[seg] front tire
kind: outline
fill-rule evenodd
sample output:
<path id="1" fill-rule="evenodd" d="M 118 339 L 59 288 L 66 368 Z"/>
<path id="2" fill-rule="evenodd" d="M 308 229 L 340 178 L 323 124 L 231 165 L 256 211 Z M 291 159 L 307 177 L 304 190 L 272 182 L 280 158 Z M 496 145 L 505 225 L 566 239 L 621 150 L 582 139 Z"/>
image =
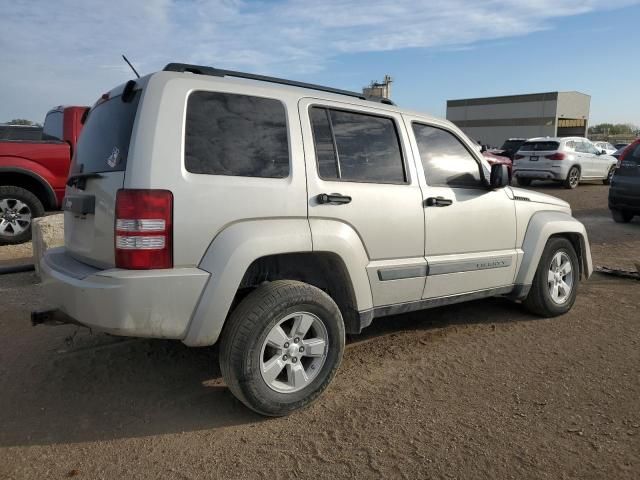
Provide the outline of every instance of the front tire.
<path id="1" fill-rule="evenodd" d="M 232 393 L 249 408 L 260 414 L 268 416 L 282 416 L 309 405 L 318 398 L 334 377 L 341 361 L 344 350 L 345 338 L 344 323 L 339 309 L 333 300 L 320 289 L 298 281 L 275 281 L 260 286 L 243 300 L 228 319 L 222 334 L 220 353 L 220 365 L 223 377 Z"/>
<path id="2" fill-rule="evenodd" d="M 616 223 L 627 223 L 631 221 L 634 215 L 628 212 L 614 209 L 612 209 L 611 212 L 613 218 Z"/>
<path id="3" fill-rule="evenodd" d="M 517 182 L 519 186 L 521 186 L 526 187 L 531 185 L 532 180 L 529 178 L 525 178 L 517 177 Z"/>
<path id="4" fill-rule="evenodd" d="M 564 187 L 568 189 L 574 189 L 578 186 L 580 178 L 580 169 L 576 166 L 572 166 L 570 169 L 564 182 Z"/>
<path id="5" fill-rule="evenodd" d="M 604 179 L 603 180 L 603 184 L 606 185 L 610 185 L 612 178 L 615 172 L 616 168 L 615 166 L 612 166 L 609 170 L 606 178 Z"/>
<path id="6" fill-rule="evenodd" d="M 42 203 L 34 194 L 27 190 L 20 187 L 12 186 L 0 186 L 0 245 L 5 244 L 18 244 L 26 242 L 31 239 L 33 219 L 44 215 L 44 207 Z"/>
<path id="7" fill-rule="evenodd" d="M 523 304 L 531 312 L 544 317 L 553 317 L 561 315 L 569 311 L 572 307 L 575 301 L 580 274 L 578 257 L 572 244 L 568 239 L 560 237 L 551 237 L 547 243 L 543 252 L 534 277 L 531 289 Z"/>

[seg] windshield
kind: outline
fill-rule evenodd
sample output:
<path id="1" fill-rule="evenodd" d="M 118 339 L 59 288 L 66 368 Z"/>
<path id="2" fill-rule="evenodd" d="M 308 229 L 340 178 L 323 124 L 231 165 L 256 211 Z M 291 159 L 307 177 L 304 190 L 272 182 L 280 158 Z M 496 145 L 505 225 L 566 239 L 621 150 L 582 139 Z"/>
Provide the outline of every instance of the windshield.
<path id="1" fill-rule="evenodd" d="M 74 164 L 71 169 L 71 173 L 95 173 L 125 170 L 133 126 L 140 97 L 139 89 L 129 102 L 123 102 L 121 96 L 116 96 L 95 106 L 88 114 L 78 142 L 74 159 Z"/>

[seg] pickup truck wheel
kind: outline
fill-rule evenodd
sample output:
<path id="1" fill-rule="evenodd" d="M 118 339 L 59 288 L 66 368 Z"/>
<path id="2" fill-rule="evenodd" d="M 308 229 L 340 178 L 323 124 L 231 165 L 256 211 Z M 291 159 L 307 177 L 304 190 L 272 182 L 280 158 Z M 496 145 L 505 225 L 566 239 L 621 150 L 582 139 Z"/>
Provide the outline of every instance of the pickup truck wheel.
<path id="1" fill-rule="evenodd" d="M 575 166 L 571 167 L 563 184 L 564 184 L 565 188 L 570 189 L 574 189 L 578 186 L 580 178 L 580 169 Z"/>
<path id="2" fill-rule="evenodd" d="M 570 310 L 575 301 L 580 274 L 578 258 L 574 248 L 570 241 L 565 238 L 553 237 L 547 242 L 535 274 L 530 292 L 523 303 L 528 310 L 536 314 L 546 317 L 553 317 L 564 314 Z"/>
<path id="3" fill-rule="evenodd" d="M 22 188 L 13 186 L 0 186 L 0 244 L 17 244 L 29 241 L 31 238 L 31 228 L 33 219 L 44 215 L 44 207 L 38 198 L 32 193 Z"/>
<path id="4" fill-rule="evenodd" d="M 232 393 L 248 407 L 260 414 L 270 416 L 283 416 L 312 403 L 325 389 L 333 378 L 341 361 L 344 349 L 345 335 L 343 320 L 339 309 L 332 299 L 320 289 L 298 281 L 274 281 L 259 287 L 245 298 L 232 313 L 223 330 L 220 352 L 220 364 L 223 377 Z"/>
<path id="5" fill-rule="evenodd" d="M 532 181 L 530 178 L 524 178 L 518 177 L 517 180 L 518 185 L 523 187 L 530 186 Z"/>
<path id="6" fill-rule="evenodd" d="M 610 185 L 612 178 L 614 175 L 616 168 L 616 166 L 612 166 L 609 170 L 606 178 L 604 179 L 603 180 L 603 184 L 606 185 Z"/>

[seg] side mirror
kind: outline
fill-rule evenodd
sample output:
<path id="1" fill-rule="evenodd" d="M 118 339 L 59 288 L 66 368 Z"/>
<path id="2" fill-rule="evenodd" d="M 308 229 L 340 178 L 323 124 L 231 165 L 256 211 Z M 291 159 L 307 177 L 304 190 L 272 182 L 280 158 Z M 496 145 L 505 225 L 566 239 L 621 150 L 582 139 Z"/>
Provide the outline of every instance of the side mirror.
<path id="1" fill-rule="evenodd" d="M 509 174 L 507 165 L 501 164 L 493 164 L 491 167 L 491 171 L 490 175 L 489 186 L 490 188 L 495 189 L 502 188 L 509 185 Z"/>
<path id="2" fill-rule="evenodd" d="M 482 145 L 480 151 L 482 153 L 486 152 L 487 151 L 487 147 L 486 145 Z"/>
<path id="3" fill-rule="evenodd" d="M 600 153 L 601 154 L 603 155 L 606 154 L 606 150 L 601 150 Z"/>

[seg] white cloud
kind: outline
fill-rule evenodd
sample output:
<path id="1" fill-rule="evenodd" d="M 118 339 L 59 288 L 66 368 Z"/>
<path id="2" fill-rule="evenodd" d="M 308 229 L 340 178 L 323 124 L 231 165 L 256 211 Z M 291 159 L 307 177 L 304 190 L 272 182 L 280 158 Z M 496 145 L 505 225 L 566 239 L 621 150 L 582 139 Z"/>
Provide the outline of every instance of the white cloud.
<path id="1" fill-rule="evenodd" d="M 5 3 L 0 21 L 0 120 L 18 116 L 39 119 L 51 105 L 62 103 L 91 103 L 103 91 L 129 78 L 131 74 L 119 55 L 125 52 L 142 73 L 157 70 L 170 61 L 207 64 L 294 77 L 323 69 L 332 58 L 340 54 L 379 51 L 391 51 L 404 48 L 466 48 L 480 41 L 518 36 L 553 27 L 557 18 L 633 4 L 638 0 L 496 0 L 482 1 L 460 0 L 387 0 L 363 2 L 354 0 L 291 0 L 252 2 L 237 0 L 112 0 L 108 2 L 73 0 L 15 0 Z"/>

